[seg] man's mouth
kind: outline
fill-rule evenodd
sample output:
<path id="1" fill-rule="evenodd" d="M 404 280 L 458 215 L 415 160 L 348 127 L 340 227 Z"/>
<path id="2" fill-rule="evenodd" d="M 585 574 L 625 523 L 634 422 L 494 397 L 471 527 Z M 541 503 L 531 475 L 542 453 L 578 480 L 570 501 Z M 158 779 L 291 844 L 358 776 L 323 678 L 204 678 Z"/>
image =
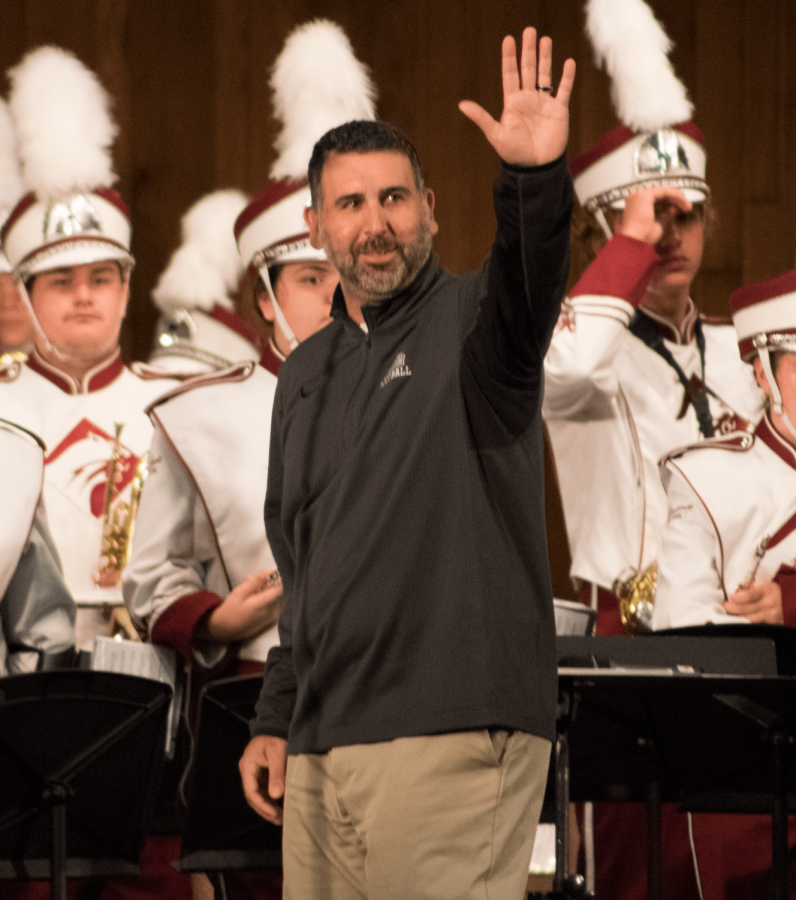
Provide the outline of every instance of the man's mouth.
<path id="1" fill-rule="evenodd" d="M 372 265 L 379 265 L 388 264 L 394 257 L 399 250 L 399 246 L 395 241 L 387 240 L 383 238 L 376 238 L 362 244 L 356 254 L 357 259 Z"/>
<path id="2" fill-rule="evenodd" d="M 385 265 L 392 261 L 396 254 L 397 249 L 384 252 L 378 252 L 360 253 L 359 258 L 362 261 L 372 265 Z"/>

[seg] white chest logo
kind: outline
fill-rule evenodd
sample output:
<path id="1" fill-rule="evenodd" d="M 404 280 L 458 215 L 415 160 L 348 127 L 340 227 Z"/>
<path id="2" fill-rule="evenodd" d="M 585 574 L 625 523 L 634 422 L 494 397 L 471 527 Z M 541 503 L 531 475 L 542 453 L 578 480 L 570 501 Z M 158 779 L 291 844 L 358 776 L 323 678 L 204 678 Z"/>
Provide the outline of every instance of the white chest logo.
<path id="1" fill-rule="evenodd" d="M 380 383 L 380 387 L 383 388 L 392 381 L 398 378 L 405 378 L 411 376 L 411 370 L 406 364 L 406 358 L 405 353 L 399 352 L 396 356 L 389 370 Z"/>

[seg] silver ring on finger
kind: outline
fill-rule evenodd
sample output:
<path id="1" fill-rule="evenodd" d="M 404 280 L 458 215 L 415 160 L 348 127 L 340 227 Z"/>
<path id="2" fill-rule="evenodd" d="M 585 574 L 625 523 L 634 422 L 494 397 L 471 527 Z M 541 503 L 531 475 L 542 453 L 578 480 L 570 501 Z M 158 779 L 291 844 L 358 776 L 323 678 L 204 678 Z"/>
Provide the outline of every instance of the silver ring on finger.
<path id="1" fill-rule="evenodd" d="M 552 94 L 553 89 L 552 86 L 537 86 L 536 89 L 537 91 Z"/>

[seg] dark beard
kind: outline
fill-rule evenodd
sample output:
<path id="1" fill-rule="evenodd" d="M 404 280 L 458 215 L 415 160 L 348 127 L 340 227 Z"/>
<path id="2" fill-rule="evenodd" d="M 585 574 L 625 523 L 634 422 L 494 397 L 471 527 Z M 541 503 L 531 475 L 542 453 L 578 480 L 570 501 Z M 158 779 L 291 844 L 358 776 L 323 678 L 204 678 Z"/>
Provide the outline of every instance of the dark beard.
<path id="1" fill-rule="evenodd" d="M 386 235 L 378 235 L 347 251 L 338 251 L 327 241 L 324 248 L 328 259 L 340 273 L 341 281 L 349 283 L 367 296 L 366 304 L 377 305 L 410 283 L 422 267 L 432 250 L 432 237 L 429 224 L 425 222 L 419 226 L 417 241 L 413 243 L 401 244 Z M 360 255 L 387 253 L 397 249 L 399 256 L 398 266 L 381 267 L 359 263 Z"/>

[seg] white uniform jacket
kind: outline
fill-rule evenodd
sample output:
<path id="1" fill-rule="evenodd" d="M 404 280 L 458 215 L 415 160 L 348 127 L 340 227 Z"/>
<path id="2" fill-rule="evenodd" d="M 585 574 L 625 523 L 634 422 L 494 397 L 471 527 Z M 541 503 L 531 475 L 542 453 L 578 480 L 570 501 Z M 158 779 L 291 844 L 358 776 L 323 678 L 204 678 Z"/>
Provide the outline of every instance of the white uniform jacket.
<path id="1" fill-rule="evenodd" d="M 48 529 L 41 496 L 44 466 L 44 445 L 37 437 L 9 422 L 0 420 L 0 473 L 4 513 L 0 525 L 0 676 L 35 670 L 40 652 L 58 652 L 74 646 L 75 606 L 62 580 L 60 563 Z"/>
<path id="2" fill-rule="evenodd" d="M 94 638 L 105 631 L 101 609 L 102 604 L 121 605 L 121 588 L 96 588 L 93 578 L 99 565 L 103 525 L 103 509 L 109 461 L 113 451 L 116 423 L 123 424 L 116 480 L 117 495 L 113 503 L 129 502 L 132 482 L 140 457 L 149 449 L 153 429 L 143 409 L 175 382 L 159 376 L 153 379 L 140 377 L 121 363 L 118 351 L 108 360 L 87 374 L 81 383 L 40 358 L 34 350 L 27 363 L 0 371 L 0 416 L 13 420 L 41 437 L 48 449 L 45 457 L 44 496 L 51 532 L 63 565 L 65 581 L 78 606 L 77 641 L 81 649 L 92 650 Z"/>
<path id="3" fill-rule="evenodd" d="M 143 493 L 130 562 L 124 574 L 124 598 L 135 625 L 154 642 L 170 646 L 188 659 L 208 667 L 218 663 L 226 649 L 196 636 L 198 621 L 249 575 L 277 568 L 265 535 L 264 514 L 271 418 L 277 378 L 260 366 L 248 362 L 214 374 L 195 378 L 161 398 L 149 411 L 155 428 L 150 459 L 150 471 Z M 270 647 L 279 643 L 275 625 L 239 647 L 239 658 L 263 663 Z"/>
<path id="4" fill-rule="evenodd" d="M 666 520 L 666 498 L 657 472 L 657 461 L 669 450 L 701 439 L 696 414 L 673 367 L 627 329 L 645 291 L 657 257 L 651 244 L 615 235 L 588 269 L 565 302 L 545 363 L 544 415 L 554 454 L 572 560 L 571 577 L 610 589 L 615 579 L 633 569 L 644 569 L 657 559 L 660 532 Z M 764 400 L 750 368 L 741 362 L 732 326 L 702 323 L 705 339 L 705 376 L 713 422 L 719 431 L 734 430 L 760 419 Z M 663 334 L 665 344 L 687 376 L 701 379 L 701 363 L 694 333 L 696 310 L 692 308 L 679 334 L 670 323 L 650 314 Z"/>
<path id="5" fill-rule="evenodd" d="M 780 575 L 796 566 L 796 450 L 777 433 L 766 415 L 753 435 L 737 434 L 673 452 L 661 461 L 661 477 L 668 495 L 668 521 L 662 533 L 653 627 L 657 629 L 714 623 L 739 623 L 747 620 L 725 613 L 723 603 L 743 582 L 779 580 Z M 785 624 L 796 624 L 796 596 L 788 596 L 790 587 L 782 584 Z"/>

